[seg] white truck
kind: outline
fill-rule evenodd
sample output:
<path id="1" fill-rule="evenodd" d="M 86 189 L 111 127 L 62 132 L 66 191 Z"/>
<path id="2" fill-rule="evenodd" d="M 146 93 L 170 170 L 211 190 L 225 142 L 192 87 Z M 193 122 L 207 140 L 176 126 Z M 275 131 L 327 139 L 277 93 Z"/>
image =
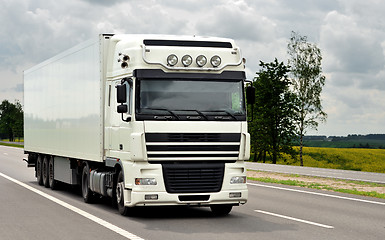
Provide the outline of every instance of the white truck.
<path id="1" fill-rule="evenodd" d="M 247 131 L 244 60 L 239 49 L 232 39 L 155 35 L 101 34 L 96 38 L 76 46 L 24 72 L 24 110 L 25 152 L 28 156 L 27 162 L 29 167 L 34 167 L 38 184 L 55 189 L 59 181 L 73 185 L 80 185 L 84 202 L 90 202 L 99 196 L 110 196 L 122 215 L 127 215 L 132 207 L 139 206 L 185 205 L 194 206 L 209 206 L 214 214 L 224 215 L 229 213 L 233 206 L 246 203 L 248 197 L 245 162 L 250 156 L 250 137 Z"/>

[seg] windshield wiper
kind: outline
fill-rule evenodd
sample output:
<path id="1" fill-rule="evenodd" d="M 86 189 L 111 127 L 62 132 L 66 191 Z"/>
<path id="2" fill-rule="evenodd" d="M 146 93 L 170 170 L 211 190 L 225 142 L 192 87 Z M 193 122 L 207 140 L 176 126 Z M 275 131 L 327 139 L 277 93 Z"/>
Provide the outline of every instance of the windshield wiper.
<path id="1" fill-rule="evenodd" d="M 195 111 L 206 120 L 208 120 L 208 118 L 205 114 L 198 110 L 193 110 Z"/>
<path id="2" fill-rule="evenodd" d="M 168 109 L 158 108 L 143 108 L 141 109 L 152 110 L 158 111 L 157 110 L 161 111 L 165 111 L 169 113 L 173 116 L 178 120 L 180 120 L 180 117 L 177 115 L 172 111 Z"/>
<path id="3" fill-rule="evenodd" d="M 206 120 L 208 120 L 208 118 L 205 114 L 198 110 L 193 109 L 195 110 L 190 109 L 192 110 L 174 110 L 177 111 L 182 111 L 180 112 L 185 111 L 196 111 L 194 112 L 198 113 L 198 115 L 202 117 Z"/>
<path id="4" fill-rule="evenodd" d="M 221 113 L 219 112 L 225 113 L 235 120 L 237 120 L 237 118 L 232 113 L 227 110 L 214 110 L 210 111 L 207 112 L 216 112 Z"/>

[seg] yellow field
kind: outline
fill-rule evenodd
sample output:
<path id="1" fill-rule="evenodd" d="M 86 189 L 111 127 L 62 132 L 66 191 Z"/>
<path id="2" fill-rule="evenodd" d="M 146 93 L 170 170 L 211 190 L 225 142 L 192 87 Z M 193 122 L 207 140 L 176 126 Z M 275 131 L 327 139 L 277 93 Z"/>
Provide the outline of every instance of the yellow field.
<path id="1" fill-rule="evenodd" d="M 312 167 L 331 168 L 336 169 L 355 170 L 359 171 L 376 172 L 385 173 L 385 149 L 366 149 L 344 148 L 328 148 L 308 147 L 304 147 L 303 154 L 304 166 Z M 291 160 L 288 156 L 284 156 L 284 159 L 280 159 L 279 164 L 301 165 L 299 164 L 299 155 L 296 160 Z M 283 160 L 286 159 L 286 162 Z"/>

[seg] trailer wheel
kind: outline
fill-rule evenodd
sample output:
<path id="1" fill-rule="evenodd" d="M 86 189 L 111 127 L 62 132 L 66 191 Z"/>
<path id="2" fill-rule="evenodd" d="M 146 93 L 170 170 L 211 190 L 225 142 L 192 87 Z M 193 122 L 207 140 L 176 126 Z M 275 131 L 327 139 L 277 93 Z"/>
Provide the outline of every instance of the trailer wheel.
<path id="1" fill-rule="evenodd" d="M 51 157 L 47 156 L 44 156 L 42 166 L 42 181 L 44 186 L 48 188 L 49 186 L 49 172 L 48 174 L 49 169 L 48 165 L 49 159 Z"/>
<path id="2" fill-rule="evenodd" d="M 228 205 L 222 204 L 224 205 L 212 205 L 210 206 L 211 210 L 215 216 L 223 216 L 227 215 L 231 212 L 232 208 L 232 205 Z"/>
<path id="3" fill-rule="evenodd" d="M 43 162 L 41 154 L 40 156 L 39 154 L 36 162 L 36 166 L 35 169 L 37 181 L 39 185 L 43 185 L 42 172 L 42 162 Z"/>
<path id="4" fill-rule="evenodd" d="M 54 178 L 54 159 L 52 156 L 49 160 L 48 167 L 48 175 L 49 187 L 53 190 L 55 190 L 57 186 L 57 182 Z"/>
<path id="5" fill-rule="evenodd" d="M 129 208 L 125 206 L 124 205 L 124 180 L 123 171 L 120 171 L 117 178 L 116 189 L 115 188 L 116 198 L 117 204 L 119 212 L 121 215 L 126 216 L 129 214 Z"/>
<path id="6" fill-rule="evenodd" d="M 83 168 L 82 173 L 81 183 L 82 195 L 85 203 L 91 203 L 93 202 L 95 197 L 94 196 L 93 192 L 90 190 L 89 185 L 89 181 L 90 169 L 88 164 L 86 163 Z"/>

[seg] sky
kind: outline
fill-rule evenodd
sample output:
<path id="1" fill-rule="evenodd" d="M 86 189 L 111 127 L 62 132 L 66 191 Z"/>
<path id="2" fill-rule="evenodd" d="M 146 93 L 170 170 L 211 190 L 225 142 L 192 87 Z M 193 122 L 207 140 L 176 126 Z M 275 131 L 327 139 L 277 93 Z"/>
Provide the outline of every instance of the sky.
<path id="1" fill-rule="evenodd" d="M 23 103 L 23 71 L 81 42 L 96 37 L 99 33 L 164 34 L 211 36 L 233 38 L 241 49 L 246 61 L 246 74 L 248 79 L 253 79 L 260 69 L 259 61 L 270 62 L 276 58 L 281 62 L 287 63 L 289 57 L 287 53 L 287 46 L 292 30 L 307 37 L 308 41 L 314 43 L 322 50 L 322 69 L 326 79 L 322 94 L 323 109 L 328 115 L 327 121 L 319 125 L 318 130 L 309 130 L 306 135 L 345 136 L 349 134 L 385 134 L 385 1 L 379 0 L 200 0 L 69 0 L 62 1 L 46 0 L 0 0 L 0 101 L 6 99 L 14 103 L 16 99 Z"/>

